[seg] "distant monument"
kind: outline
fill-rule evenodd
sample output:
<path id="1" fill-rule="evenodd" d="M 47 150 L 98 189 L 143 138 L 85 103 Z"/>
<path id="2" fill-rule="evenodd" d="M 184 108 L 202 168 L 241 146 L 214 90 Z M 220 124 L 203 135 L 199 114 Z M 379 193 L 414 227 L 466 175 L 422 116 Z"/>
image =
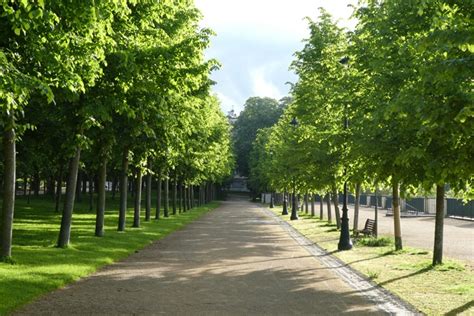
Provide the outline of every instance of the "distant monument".
<path id="1" fill-rule="evenodd" d="M 236 172 L 235 171 L 232 179 L 228 185 L 228 190 L 232 192 L 249 192 L 249 190 L 247 187 L 247 182 L 248 178 L 240 175 Z M 227 113 L 227 118 L 229 122 L 232 126 L 234 126 L 237 120 L 238 116 L 233 107 L 232 105 L 232 109 Z"/>
<path id="2" fill-rule="evenodd" d="M 232 110 L 228 112 L 227 117 L 228 119 L 230 124 L 233 125 L 234 125 L 237 120 L 237 116 L 238 117 L 233 108 L 232 106 Z"/>
<path id="3" fill-rule="evenodd" d="M 229 191 L 234 192 L 250 192 L 248 188 L 247 187 L 247 182 L 248 178 L 246 177 L 240 176 L 239 174 L 235 173 L 234 172 L 234 176 L 229 186 Z"/>

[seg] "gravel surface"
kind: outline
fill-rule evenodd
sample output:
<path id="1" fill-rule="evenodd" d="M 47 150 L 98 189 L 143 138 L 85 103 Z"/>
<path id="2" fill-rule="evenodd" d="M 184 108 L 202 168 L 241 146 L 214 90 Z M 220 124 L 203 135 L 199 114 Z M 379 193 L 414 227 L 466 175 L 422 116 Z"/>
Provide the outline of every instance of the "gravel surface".
<path id="1" fill-rule="evenodd" d="M 344 282 L 334 270 L 321 263 L 317 258 L 301 245 L 273 218 L 257 205 L 244 201 L 223 202 L 221 207 L 141 251 L 118 263 L 106 267 L 93 275 L 47 295 L 18 311 L 17 315 L 106 315 L 117 314 L 150 315 L 154 314 L 181 315 L 334 315 L 340 314 L 367 315 L 385 314 L 378 306 Z"/>

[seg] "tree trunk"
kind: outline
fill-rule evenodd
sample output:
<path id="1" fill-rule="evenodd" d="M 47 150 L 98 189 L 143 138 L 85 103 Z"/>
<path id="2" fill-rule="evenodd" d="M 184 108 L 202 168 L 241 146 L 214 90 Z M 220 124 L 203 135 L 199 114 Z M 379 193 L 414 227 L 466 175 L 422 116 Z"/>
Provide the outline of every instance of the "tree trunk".
<path id="1" fill-rule="evenodd" d="M 202 205 L 203 195 L 203 187 L 201 183 L 199 186 L 199 191 L 198 206 L 200 207 Z"/>
<path id="2" fill-rule="evenodd" d="M 68 246 L 70 241 L 70 236 L 72 219 L 72 215 L 74 207 L 76 188 L 79 165 L 81 149 L 76 147 L 76 152 L 74 157 L 70 159 L 68 171 L 68 178 L 66 188 L 66 197 L 62 214 L 60 231 L 58 241 L 58 247 L 63 248 Z"/>
<path id="3" fill-rule="evenodd" d="M 190 187 L 190 206 L 189 208 L 190 210 L 194 208 L 195 203 L 194 196 L 194 187 L 192 184 Z"/>
<path id="4" fill-rule="evenodd" d="M 185 212 L 189 210 L 189 198 L 190 200 L 189 193 L 189 189 L 183 184 L 182 184 L 184 188 L 183 189 L 183 211 Z"/>
<path id="5" fill-rule="evenodd" d="M 375 191 L 375 197 L 376 201 L 375 206 L 375 217 L 374 230 L 374 234 L 375 238 L 378 238 L 378 190 L 376 186 Z"/>
<path id="6" fill-rule="evenodd" d="M 185 191 L 186 197 L 186 207 L 187 211 L 191 210 L 192 208 L 193 200 L 192 202 L 193 196 L 192 198 L 193 192 L 192 187 L 190 184 L 186 189 L 186 193 Z"/>
<path id="7" fill-rule="evenodd" d="M 136 173 L 136 181 L 134 186 L 135 188 L 135 194 L 134 215 L 133 226 L 131 227 L 138 228 L 140 227 L 140 221 L 141 203 L 142 183 L 142 174 L 141 169 L 138 169 Z"/>
<path id="8" fill-rule="evenodd" d="M 320 194 L 319 197 L 320 195 L 320 220 L 323 220 L 323 210 L 324 200 L 324 196 Z"/>
<path id="9" fill-rule="evenodd" d="M 175 215 L 177 214 L 177 178 L 175 175 L 173 182 L 173 189 L 172 206 L 172 214 Z"/>
<path id="10" fill-rule="evenodd" d="M 309 208 L 309 203 L 308 196 L 307 192 L 304 196 L 304 203 L 305 213 L 308 214 Z"/>
<path id="11" fill-rule="evenodd" d="M 327 218 L 329 223 L 332 223 L 332 215 L 331 204 L 331 200 L 330 202 L 331 197 L 330 193 L 327 193 L 326 197 L 327 205 L 328 214 L 328 218 Z"/>
<path id="12" fill-rule="evenodd" d="M 4 171 L 3 175 L 2 210 L 0 220 L 0 238 L 1 244 L 0 257 L 0 261 L 10 258 L 11 256 L 13 225 L 15 201 L 16 156 L 16 134 L 14 128 L 14 117 L 10 114 L 8 123 L 5 127 L 3 135 L 3 155 Z"/>
<path id="13" fill-rule="evenodd" d="M 361 187 L 360 183 L 356 183 L 355 188 L 355 196 L 354 209 L 354 213 L 353 232 L 358 231 L 358 221 L 359 217 L 360 201 L 360 191 Z"/>
<path id="14" fill-rule="evenodd" d="M 400 211 L 399 188 L 399 184 L 397 180 L 393 178 L 392 182 L 393 190 L 392 197 L 393 195 L 393 200 L 392 204 L 393 208 L 394 226 L 395 248 L 397 250 L 402 250 L 403 248 L 402 244 L 401 227 Z"/>
<path id="15" fill-rule="evenodd" d="M 314 217 L 315 215 L 315 195 L 313 194 L 311 194 L 311 216 Z"/>
<path id="16" fill-rule="evenodd" d="M 120 185 L 120 203 L 119 212 L 118 231 L 125 231 L 126 221 L 127 205 L 128 183 L 128 168 L 129 164 L 128 153 L 128 147 L 123 152 L 121 177 L 119 187 Z"/>
<path id="17" fill-rule="evenodd" d="M 165 179 L 165 183 L 164 184 L 165 188 L 164 204 L 164 217 L 169 217 L 169 178 L 168 175 Z"/>
<path id="18" fill-rule="evenodd" d="M 56 194 L 56 201 L 55 210 L 58 214 L 60 212 L 59 207 L 61 202 L 62 192 L 63 173 L 63 171 L 64 167 L 62 162 L 61 162 L 57 181 Z"/>
<path id="19" fill-rule="evenodd" d="M 107 160 L 104 158 L 102 158 L 101 161 L 98 172 L 99 172 L 98 177 L 98 197 L 96 219 L 96 223 L 95 236 L 100 237 L 104 236 L 104 230 L 105 208 L 106 195 L 105 188 L 106 182 Z"/>
<path id="20" fill-rule="evenodd" d="M 149 171 L 146 178 L 146 204 L 145 217 L 145 221 L 150 221 L 151 217 L 152 197 L 152 175 L 150 171 Z M 149 170 L 151 167 L 150 163 L 148 166 Z"/>
<path id="21" fill-rule="evenodd" d="M 131 195 L 131 196 L 133 200 L 135 196 L 135 192 L 136 192 L 134 187 L 135 185 L 135 181 L 130 181 L 129 184 L 129 191 Z M 136 175 L 133 171 L 132 169 L 132 179 L 136 179 Z"/>
<path id="22" fill-rule="evenodd" d="M 25 197 L 27 193 L 28 179 L 27 175 L 24 175 L 24 181 L 23 192 L 23 196 Z"/>
<path id="23" fill-rule="evenodd" d="M 445 215 L 444 204 L 444 200 L 445 190 L 444 185 L 436 185 L 436 211 L 435 230 L 434 245 L 433 256 L 433 260 L 432 264 L 435 265 L 442 264 L 443 254 L 443 241 L 444 219 Z"/>
<path id="24" fill-rule="evenodd" d="M 157 189 L 157 203 L 156 210 L 155 219 L 160 219 L 160 215 L 162 199 L 162 181 L 161 176 L 162 175 L 158 174 Z"/>
<path id="25" fill-rule="evenodd" d="M 185 207 L 185 196 L 184 191 L 185 191 L 183 187 L 183 183 L 179 183 L 179 202 L 178 207 L 179 213 L 184 212 L 186 211 Z"/>
<path id="26" fill-rule="evenodd" d="M 338 198 L 339 196 L 336 187 L 334 186 L 332 191 L 332 196 L 335 212 L 336 219 L 337 229 L 340 229 L 341 227 L 341 220 L 339 207 L 338 202 Z"/>
<path id="27" fill-rule="evenodd" d="M 192 186 L 190 185 L 185 187 L 185 210 L 187 211 L 191 210 L 192 206 Z"/>
<path id="28" fill-rule="evenodd" d="M 200 206 L 202 206 L 205 202 L 205 185 L 203 184 L 201 184 L 201 197 Z"/>
<path id="29" fill-rule="evenodd" d="M 36 171 L 34 175 L 34 181 L 33 179 L 34 185 L 34 196 L 37 197 L 39 196 L 40 186 L 40 182 L 41 182 L 39 174 L 40 173 Z"/>

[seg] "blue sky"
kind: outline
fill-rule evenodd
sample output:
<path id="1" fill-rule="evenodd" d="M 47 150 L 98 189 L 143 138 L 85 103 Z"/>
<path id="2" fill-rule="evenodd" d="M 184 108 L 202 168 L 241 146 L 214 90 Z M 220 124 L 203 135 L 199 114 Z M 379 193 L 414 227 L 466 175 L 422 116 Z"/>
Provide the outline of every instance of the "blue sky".
<path id="1" fill-rule="evenodd" d="M 293 53 L 301 49 L 303 45 L 302 40 L 308 37 L 307 23 L 303 18 L 308 17 L 317 19 L 319 7 L 323 7 L 336 18 L 341 26 L 352 28 L 355 22 L 349 20 L 352 10 L 347 4 L 355 4 L 356 0 L 208 0 L 195 0 L 197 6 L 205 16 L 202 25 L 213 29 L 218 35 L 212 39 L 212 44 L 207 53 L 207 58 L 217 58 L 222 64 L 221 69 L 213 74 L 213 79 L 218 83 L 213 89 L 221 101 L 222 109 L 226 112 L 234 108 L 235 111 L 240 112 L 246 99 L 253 96 L 272 97 L 278 99 L 288 94 L 288 86 L 286 82 L 295 82 L 297 78 L 288 69 L 293 59 Z"/>

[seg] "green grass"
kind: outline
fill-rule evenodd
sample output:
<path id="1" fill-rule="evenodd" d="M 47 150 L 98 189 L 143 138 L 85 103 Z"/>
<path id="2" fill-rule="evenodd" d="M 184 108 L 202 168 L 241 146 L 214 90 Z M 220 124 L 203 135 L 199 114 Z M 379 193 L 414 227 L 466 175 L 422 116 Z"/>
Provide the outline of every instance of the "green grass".
<path id="1" fill-rule="evenodd" d="M 73 218 L 71 238 L 71 246 L 66 249 L 55 248 L 59 229 L 60 215 L 54 212 L 54 204 L 50 199 L 44 198 L 32 199 L 30 206 L 22 199 L 18 199 L 15 214 L 12 256 L 15 264 L 0 263 L 0 314 L 6 314 L 29 302 L 40 295 L 51 291 L 92 273 L 101 267 L 121 259 L 176 230 L 199 217 L 211 209 L 216 208 L 218 204 L 212 203 L 188 212 L 155 221 L 147 222 L 142 221 L 141 228 L 131 228 L 133 213 L 130 207 L 127 216 L 127 232 L 117 232 L 118 210 L 117 201 L 107 201 L 110 209 L 106 212 L 105 231 L 105 236 L 101 238 L 94 237 L 95 225 L 95 213 L 88 211 L 88 202 L 77 203 Z"/>
<path id="2" fill-rule="evenodd" d="M 417 308 L 422 312 L 429 315 L 474 315 L 474 273 L 472 262 L 464 262 L 457 260 L 444 259 L 444 264 L 436 267 L 431 267 L 432 253 L 428 251 L 406 247 L 400 251 L 395 251 L 391 236 L 383 236 L 377 239 L 373 238 L 361 238 L 355 244 L 353 250 L 340 252 L 336 250 L 340 233 L 334 230 L 331 224 L 301 213 L 299 221 L 290 221 L 288 216 L 281 217 L 281 208 L 274 208 L 273 212 L 287 221 L 305 236 L 355 269 L 364 274 L 375 282 L 397 295 Z"/>
<path id="3" fill-rule="evenodd" d="M 392 238 L 384 237 L 377 237 L 379 238 L 371 237 L 362 237 L 364 238 L 359 238 L 354 240 L 355 244 L 360 246 L 375 247 L 381 247 L 390 246 L 394 244 L 394 243 Z"/>

